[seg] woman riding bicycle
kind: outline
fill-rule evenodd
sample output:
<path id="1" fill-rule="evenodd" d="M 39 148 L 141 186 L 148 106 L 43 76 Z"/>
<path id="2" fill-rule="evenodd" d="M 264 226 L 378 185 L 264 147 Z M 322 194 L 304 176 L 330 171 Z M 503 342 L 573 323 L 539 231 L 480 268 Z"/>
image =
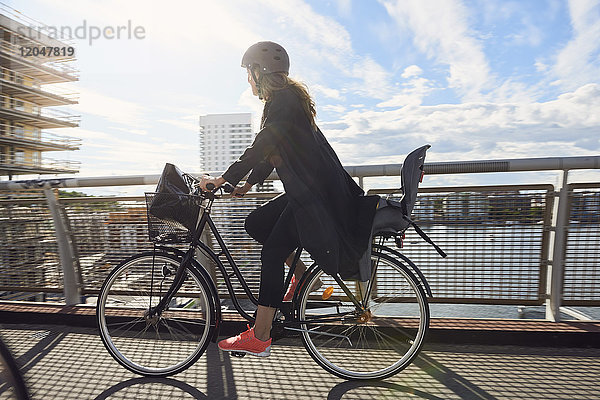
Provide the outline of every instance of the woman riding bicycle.
<path id="1" fill-rule="evenodd" d="M 263 245 L 261 253 L 261 277 L 255 325 L 239 335 L 219 342 L 219 349 L 226 351 L 243 352 L 259 356 L 270 356 L 271 339 L 270 334 L 273 318 L 284 297 L 284 262 L 292 258 L 294 249 L 304 247 L 316 262 L 329 274 L 339 273 L 343 278 L 349 278 L 356 274 L 358 262 L 367 248 L 377 201 L 377 197 L 365 197 L 363 191 L 344 169 L 337 156 L 315 123 L 316 107 L 304 85 L 288 77 L 289 57 L 284 48 L 273 42 L 266 41 L 253 44 L 242 57 L 242 67 L 246 68 L 253 94 L 265 102 L 260 129 L 251 146 L 219 177 L 203 177 L 200 186 L 205 190 L 210 182 L 217 188 L 227 182 L 235 186 L 250 172 L 244 185 L 236 187 L 233 196 L 243 196 L 255 184 L 263 182 L 275 168 L 286 192 L 262 206 L 246 219 L 247 232 Z"/>

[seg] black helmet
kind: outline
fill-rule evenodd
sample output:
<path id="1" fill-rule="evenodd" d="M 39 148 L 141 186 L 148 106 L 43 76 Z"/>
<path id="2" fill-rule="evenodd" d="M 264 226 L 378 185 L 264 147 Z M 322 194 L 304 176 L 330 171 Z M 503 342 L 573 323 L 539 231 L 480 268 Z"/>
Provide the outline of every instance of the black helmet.
<path id="1" fill-rule="evenodd" d="M 288 55 L 285 49 L 279 44 L 269 41 L 262 41 L 250 46 L 246 51 L 243 56 L 241 64 L 242 67 L 251 69 L 256 66 L 258 66 L 261 74 L 267 74 L 279 72 L 289 73 L 289 66 L 290 64 Z"/>

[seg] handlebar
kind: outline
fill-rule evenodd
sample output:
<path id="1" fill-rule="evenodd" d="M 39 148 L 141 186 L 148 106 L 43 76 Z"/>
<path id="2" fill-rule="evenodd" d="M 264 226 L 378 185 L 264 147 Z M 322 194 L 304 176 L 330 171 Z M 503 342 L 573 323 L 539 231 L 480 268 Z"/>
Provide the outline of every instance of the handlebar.
<path id="1" fill-rule="evenodd" d="M 226 182 L 226 183 L 221 186 L 226 193 L 231 193 L 235 190 L 234 186 Z M 209 182 L 206 186 L 207 189 L 212 192 L 216 189 L 214 184 L 210 183 Z"/>

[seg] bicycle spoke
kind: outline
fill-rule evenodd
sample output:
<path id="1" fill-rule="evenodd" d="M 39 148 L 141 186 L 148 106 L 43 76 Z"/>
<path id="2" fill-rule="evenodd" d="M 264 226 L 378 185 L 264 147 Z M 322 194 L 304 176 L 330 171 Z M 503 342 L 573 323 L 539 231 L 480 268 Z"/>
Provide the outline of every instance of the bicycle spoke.
<path id="1" fill-rule="evenodd" d="M 207 322 L 202 320 L 200 321 L 183 320 L 176 318 L 170 318 L 170 320 L 174 322 L 178 322 L 181 324 L 185 323 L 186 324 L 196 325 L 201 326 L 205 326 Z"/>
<path id="2" fill-rule="evenodd" d="M 306 292 L 301 292 L 299 315 L 302 325 L 311 327 L 311 332 L 303 332 L 301 336 L 306 347 L 320 365 L 330 372 L 345 378 L 362 379 L 372 379 L 390 376 L 407 366 L 420 349 L 429 320 L 427 300 L 420 284 L 396 262 L 385 256 L 379 254 L 372 258 L 376 266 L 370 279 L 367 283 L 356 282 L 346 285 L 364 307 L 360 312 L 348 299 L 338 282 L 332 282 L 319 271 L 312 274 L 306 285 L 312 285 L 318 278 L 333 286 L 333 296 L 340 299 L 337 310 L 307 307 L 309 300 Z M 353 346 L 349 346 L 348 340 L 338 337 L 321 337 L 318 331 L 332 332 L 349 338 Z M 340 317 L 337 322 L 331 320 L 345 313 L 343 324 Z"/>
<path id="3" fill-rule="evenodd" d="M 107 326 L 117 327 L 120 326 L 125 326 L 131 324 L 133 324 L 144 321 L 144 319 L 142 318 L 137 318 L 130 321 L 122 322 L 107 323 Z"/>
<path id="4" fill-rule="evenodd" d="M 165 267 L 175 272 L 179 266 L 179 259 L 164 255 L 157 255 L 154 275 L 150 272 L 153 267 L 153 254 L 150 254 L 133 258 L 117 267 L 104 284 L 98 299 L 98 311 L 101 336 L 109 352 L 124 366 L 137 373 L 155 376 L 166 376 L 186 368 L 194 362 L 208 345 L 209 333 L 213 328 L 206 321 L 211 320 L 210 295 L 197 276 L 189 271 L 185 274 L 180 290 L 183 294 L 175 293 L 172 297 L 162 313 L 152 316 L 145 315 L 150 308 L 156 306 L 166 294 L 165 288 L 170 288 L 175 274 L 164 276 L 159 272 Z M 112 309 L 109 304 L 119 304 Z M 193 297 L 184 293 L 194 293 Z M 170 355 L 164 358 L 165 353 Z"/>

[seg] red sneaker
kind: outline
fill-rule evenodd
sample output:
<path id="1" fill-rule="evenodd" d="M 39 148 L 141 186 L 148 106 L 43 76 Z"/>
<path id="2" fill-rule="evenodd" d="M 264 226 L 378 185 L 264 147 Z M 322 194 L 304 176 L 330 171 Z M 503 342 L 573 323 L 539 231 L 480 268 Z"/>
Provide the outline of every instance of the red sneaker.
<path id="1" fill-rule="evenodd" d="M 291 301 L 292 299 L 297 286 L 298 282 L 295 277 L 295 275 L 293 275 L 288 290 L 283 299 L 283 301 Z"/>
<path id="2" fill-rule="evenodd" d="M 271 344 L 272 340 L 270 337 L 268 341 L 262 341 L 256 338 L 254 334 L 254 329 L 247 324 L 248 330 L 239 334 L 239 335 L 222 340 L 218 344 L 219 349 L 226 351 L 241 352 L 250 354 L 261 357 L 266 357 L 270 355 Z"/>

